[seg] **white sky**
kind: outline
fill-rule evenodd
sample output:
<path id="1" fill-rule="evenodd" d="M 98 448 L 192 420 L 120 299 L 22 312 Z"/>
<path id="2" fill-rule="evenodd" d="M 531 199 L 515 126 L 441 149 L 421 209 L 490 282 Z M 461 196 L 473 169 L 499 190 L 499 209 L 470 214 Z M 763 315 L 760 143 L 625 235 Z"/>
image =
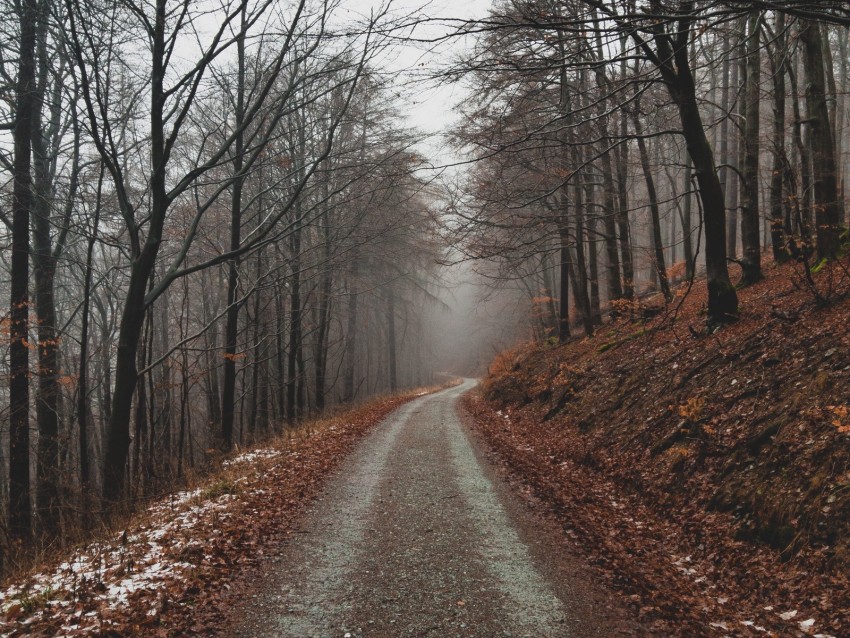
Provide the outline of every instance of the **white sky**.
<path id="1" fill-rule="evenodd" d="M 463 54 L 472 44 L 471 38 L 451 38 L 440 43 L 431 45 L 420 43 L 401 44 L 392 51 L 386 63 L 387 71 L 397 74 L 396 81 L 399 86 L 405 88 L 402 93 L 409 124 L 430 136 L 422 149 L 434 164 L 439 165 L 455 161 L 454 157 L 443 148 L 443 133 L 450 129 L 457 118 L 453 108 L 465 95 L 465 87 L 455 84 L 436 85 L 422 81 L 424 76 L 441 68 Z M 438 19 L 471 19 L 484 17 L 492 4 L 492 0 L 434 0 L 426 3 L 421 0 L 392 0 L 391 10 L 394 15 L 416 14 Z M 444 34 L 449 29 L 435 25 L 418 27 L 412 35 L 417 38 L 426 39 Z M 367 10 L 364 0 L 348 0 L 362 11 Z M 370 6 L 380 6 L 382 0 L 368 0 Z"/>

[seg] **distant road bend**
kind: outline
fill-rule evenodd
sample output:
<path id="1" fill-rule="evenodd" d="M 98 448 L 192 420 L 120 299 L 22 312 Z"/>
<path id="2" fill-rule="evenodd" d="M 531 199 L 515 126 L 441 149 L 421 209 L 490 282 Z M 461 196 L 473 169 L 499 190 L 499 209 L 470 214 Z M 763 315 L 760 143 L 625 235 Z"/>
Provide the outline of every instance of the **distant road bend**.
<path id="1" fill-rule="evenodd" d="M 457 399 L 476 384 L 469 379 L 460 386 L 414 400 L 393 413 L 364 440 L 328 484 L 280 555 L 268 565 L 264 578 L 227 634 L 240 637 L 322 638 L 461 637 L 575 637 L 642 635 L 629 627 L 609 594 L 594 586 L 584 569 L 565 553 L 563 534 L 552 524 L 535 515 L 496 473 L 462 424 L 456 410 Z"/>

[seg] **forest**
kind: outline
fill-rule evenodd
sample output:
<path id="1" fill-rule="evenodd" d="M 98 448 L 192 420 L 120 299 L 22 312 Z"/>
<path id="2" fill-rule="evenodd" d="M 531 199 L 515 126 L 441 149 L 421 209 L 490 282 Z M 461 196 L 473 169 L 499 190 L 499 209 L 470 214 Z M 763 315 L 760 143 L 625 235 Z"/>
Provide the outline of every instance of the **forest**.
<path id="1" fill-rule="evenodd" d="M 7 542 L 37 537 L 51 539 L 98 513 L 167 488 L 211 454 L 258 440 L 334 405 L 424 382 L 433 374 L 426 352 L 428 305 L 434 294 L 439 253 L 430 185 L 416 173 L 424 161 L 372 61 L 387 45 L 381 14 L 342 33 L 328 3 L 231 2 L 215 8 L 193 3 L 57 2 L 37 0 L 5 6 L 3 57 L 3 273 L 10 304 L 3 316 L 3 487 Z"/>
<path id="2" fill-rule="evenodd" d="M 588 337 L 622 316 L 674 317 L 697 282 L 705 281 L 705 303 L 691 333 L 712 335 L 748 313 L 740 291 L 765 279 L 765 270 L 786 265 L 796 286 L 822 308 L 847 296 L 850 212 L 845 189 L 850 160 L 850 10 L 844 2 L 788 0 L 497 0 L 474 17 L 388 3 L 356 8 L 335 0 L 227 0 L 216 4 L 186 0 L 4 0 L 0 60 L 0 170 L 0 286 L 10 303 L 2 316 L 0 452 L 3 562 L 14 561 L 15 548 L 73 543 L 103 521 L 164 493 L 221 456 L 280 434 L 310 419 L 379 395 L 433 383 L 461 351 L 485 351 L 495 333 L 555 346 Z M 407 113 L 417 92 L 457 87 L 452 124 L 433 139 Z M 497 329 L 479 330 L 483 319 L 458 315 L 445 327 L 458 268 L 472 280 L 479 308 L 490 308 Z M 478 354 L 454 372 L 475 377 L 487 363 Z M 414 49 L 414 69 L 398 70 Z"/>

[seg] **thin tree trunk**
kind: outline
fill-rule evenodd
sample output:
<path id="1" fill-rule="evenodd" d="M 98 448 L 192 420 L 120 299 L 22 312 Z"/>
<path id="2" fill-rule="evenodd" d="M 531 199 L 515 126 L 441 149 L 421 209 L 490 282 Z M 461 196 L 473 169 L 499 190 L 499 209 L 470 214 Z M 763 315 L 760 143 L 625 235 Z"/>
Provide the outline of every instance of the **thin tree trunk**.
<path id="1" fill-rule="evenodd" d="M 761 48 L 759 33 L 760 27 L 760 12 L 752 11 L 747 21 L 746 59 L 747 81 L 745 85 L 744 154 L 743 170 L 744 182 L 741 227 L 743 253 L 742 266 L 742 284 L 750 285 L 762 279 L 759 203 L 759 182 L 760 120 L 759 107 Z"/>
<path id="2" fill-rule="evenodd" d="M 573 266 L 570 271 L 577 280 L 574 284 L 575 296 L 585 333 L 588 337 L 593 334 L 594 328 L 593 317 L 589 292 L 588 277 L 584 246 L 585 231 L 584 226 L 584 208 L 583 188 L 581 175 L 575 175 L 573 207 L 574 206 L 573 248 L 570 261 Z M 581 165 L 580 149 L 574 146 L 575 166 Z"/>
<path id="3" fill-rule="evenodd" d="M 623 294 L 626 299 L 632 299 L 634 295 L 634 264 L 629 217 L 628 176 L 629 155 L 628 136 L 628 114 L 626 109 L 620 109 L 620 136 L 622 141 L 617 148 L 617 170 L 618 206 L 617 220 L 623 277 Z M 621 61 L 620 72 L 622 78 L 626 78 L 628 69 L 625 58 Z M 625 46 L 625 38 L 620 42 Z"/>
<path id="4" fill-rule="evenodd" d="M 345 342 L 345 365 L 344 378 L 343 401 L 349 403 L 355 399 L 355 387 L 357 328 L 359 291 L 358 290 L 359 260 L 356 250 L 351 259 L 351 268 L 348 280 L 348 293 L 347 322 Z"/>
<path id="5" fill-rule="evenodd" d="M 616 211 L 616 196 L 611 156 L 608 149 L 611 143 L 608 118 L 605 112 L 607 107 L 607 100 L 603 98 L 598 102 L 598 123 L 602 146 L 601 163 L 603 198 L 603 214 L 604 238 L 606 250 L 607 266 L 606 284 L 609 307 L 612 302 L 623 297 L 623 291 L 620 279 L 620 265 L 617 242 Z M 599 64 L 595 68 L 597 84 L 604 95 L 609 93 L 609 84 L 604 65 Z M 605 54 L 602 42 L 601 31 L 596 30 L 596 51 L 597 59 L 604 59 Z"/>
<path id="6" fill-rule="evenodd" d="M 704 215 L 705 237 L 705 254 L 708 296 L 707 320 L 710 325 L 726 322 L 738 316 L 737 294 L 729 278 L 726 258 L 724 193 L 717 175 L 713 152 L 706 136 L 696 97 L 696 86 L 691 68 L 687 43 L 694 22 L 683 19 L 680 23 L 680 31 L 676 37 L 676 43 L 660 38 L 657 43 L 662 54 L 657 63 L 673 100 L 677 107 L 682 130 L 695 171 Z"/>
<path id="7" fill-rule="evenodd" d="M 392 282 L 388 288 L 386 298 L 387 327 L 388 367 L 389 387 L 391 392 L 396 392 L 398 388 L 397 367 L 397 349 L 395 319 L 395 291 Z"/>
<path id="8" fill-rule="evenodd" d="M 779 264 L 787 261 L 789 254 L 786 247 L 784 212 L 784 195 L 783 186 L 785 147 L 785 119 L 786 115 L 784 58 L 786 51 L 785 13 L 777 12 L 775 18 L 775 40 L 773 46 L 773 52 L 770 58 L 773 77 L 773 159 L 770 186 L 771 242 L 774 260 Z"/>
<path id="9" fill-rule="evenodd" d="M 806 254 L 810 254 L 812 245 L 811 226 L 812 217 L 811 202 L 811 157 L 809 151 L 809 146 L 803 136 L 803 120 L 800 107 L 797 77 L 795 61 L 790 61 L 785 67 L 788 74 L 792 98 L 793 119 L 793 135 L 795 146 L 799 158 L 800 192 L 797 220 L 797 230 L 800 234 L 802 242 L 802 251 Z"/>
<path id="10" fill-rule="evenodd" d="M 689 281 L 694 277 L 695 271 L 692 225 L 692 197 L 691 193 L 692 181 L 692 163 L 689 156 L 685 161 L 684 181 L 682 215 L 681 224 L 682 222 L 683 245 L 685 264 L 685 276 Z"/>
<path id="11" fill-rule="evenodd" d="M 569 295 L 570 266 L 569 235 L 568 229 L 565 223 L 561 223 L 559 229 L 560 251 L 560 286 L 558 334 L 560 344 L 569 340 L 570 336 Z"/>
<path id="12" fill-rule="evenodd" d="M 636 103 L 633 115 L 633 124 L 636 134 L 641 164 L 644 175 L 650 207 L 653 254 L 654 261 L 653 266 L 657 275 L 661 291 L 667 301 L 671 300 L 672 296 L 668 279 L 664 254 L 664 247 L 661 230 L 660 212 L 654 178 L 651 171 L 649 156 L 643 136 L 643 131 L 638 112 L 640 103 Z"/>
<path id="13" fill-rule="evenodd" d="M 728 224 L 733 223 L 730 211 L 737 206 L 737 184 L 738 176 L 733 173 L 730 167 L 734 162 L 730 153 L 730 120 L 733 116 L 730 95 L 730 84 L 734 86 L 737 92 L 737 64 L 732 68 L 731 61 L 732 57 L 731 40 L 728 30 L 724 33 L 722 45 L 723 54 L 720 107 L 725 111 L 721 116 L 719 136 L 720 136 L 719 154 L 722 165 L 718 172 L 722 188 L 726 196 L 727 222 L 727 242 L 730 235 L 734 236 L 734 229 L 729 229 Z M 730 78 L 730 73 L 734 73 L 734 76 Z M 734 256 L 734 252 L 728 253 Z M 736 130 L 733 125 L 732 131 Z"/>
<path id="14" fill-rule="evenodd" d="M 742 166 L 744 146 L 742 129 L 744 125 L 746 103 L 740 87 L 746 85 L 746 60 L 744 55 L 746 22 L 742 18 L 736 25 L 740 24 L 737 30 L 735 43 L 732 50 L 726 55 L 734 55 L 736 59 L 731 65 L 730 86 L 734 88 L 734 97 L 728 105 L 729 112 L 734 121 L 734 125 L 731 129 L 732 133 L 732 143 L 724 162 L 739 170 Z M 738 170 L 727 169 L 728 177 L 726 195 L 726 252 L 728 258 L 737 258 L 737 241 L 741 176 Z"/>
<path id="15" fill-rule="evenodd" d="M 226 451 L 232 448 L 235 407 L 236 366 L 239 313 L 239 305 L 237 301 L 239 277 L 239 257 L 233 257 L 228 262 L 227 306 L 221 416 L 222 447 Z M 236 251 L 241 244 L 242 202 L 242 194 L 244 182 L 243 172 L 243 136 L 245 80 L 245 38 L 247 3 L 242 6 L 240 36 L 237 40 L 237 80 L 234 125 L 236 133 L 232 163 L 234 176 L 232 187 L 230 239 L 230 251 Z"/>
<path id="16" fill-rule="evenodd" d="M 91 479 L 89 441 L 89 416 L 88 363 L 90 308 L 92 289 L 93 265 L 93 255 L 98 232 L 101 209 L 104 170 L 101 164 L 98 180 L 94 215 L 87 245 L 83 292 L 83 305 L 81 311 L 81 328 L 77 391 L 77 418 L 79 433 L 80 481 L 84 513 L 88 510 Z M 83 515 L 83 520 L 87 523 L 88 517 Z"/>
<path id="17" fill-rule="evenodd" d="M 290 246 L 292 253 L 290 288 L 290 319 L 289 342 L 287 369 L 287 420 L 290 424 L 295 423 L 300 416 L 299 404 L 301 403 L 299 388 L 299 352 L 301 345 L 301 316 L 302 310 L 301 289 L 301 230 L 300 207 L 296 206 L 295 212 L 296 218 L 293 224 L 290 241 Z"/>

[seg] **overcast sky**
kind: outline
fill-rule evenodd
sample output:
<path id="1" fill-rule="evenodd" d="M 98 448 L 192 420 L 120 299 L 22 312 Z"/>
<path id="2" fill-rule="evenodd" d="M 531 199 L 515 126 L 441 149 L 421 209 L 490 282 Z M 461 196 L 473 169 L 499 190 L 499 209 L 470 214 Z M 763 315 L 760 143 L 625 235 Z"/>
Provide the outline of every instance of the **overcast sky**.
<path id="1" fill-rule="evenodd" d="M 455 158 L 443 149 L 443 133 L 449 129 L 457 118 L 452 107 L 464 98 L 464 88 L 459 85 L 436 86 L 423 80 L 431 73 L 438 70 L 460 56 L 472 46 L 472 38 L 453 38 L 431 45 L 420 43 L 400 44 L 387 56 L 386 69 L 394 75 L 405 99 L 405 110 L 411 125 L 430 136 L 423 149 L 436 165 L 453 162 Z M 392 11 L 394 15 L 416 14 L 430 18 L 451 20 L 480 18 L 485 16 L 493 0 L 436 0 L 426 3 L 419 0 L 393 0 Z M 448 27 L 435 24 L 418 26 L 413 35 L 420 39 L 434 38 L 447 33 Z M 348 0 L 362 7 L 362 1 Z M 380 5 L 380 0 L 371 0 L 374 6 Z"/>

